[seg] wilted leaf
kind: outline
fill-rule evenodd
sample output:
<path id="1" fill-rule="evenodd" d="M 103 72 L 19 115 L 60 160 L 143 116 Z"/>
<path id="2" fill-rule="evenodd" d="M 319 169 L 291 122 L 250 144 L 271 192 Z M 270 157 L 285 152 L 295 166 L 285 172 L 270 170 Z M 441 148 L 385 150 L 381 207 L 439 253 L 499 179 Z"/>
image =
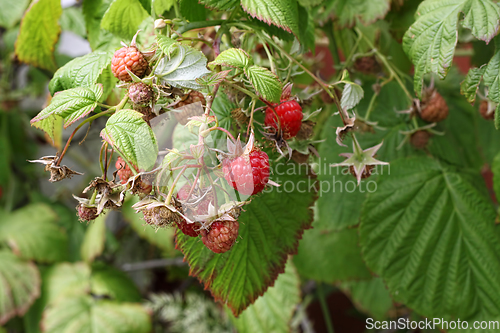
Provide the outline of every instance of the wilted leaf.
<path id="1" fill-rule="evenodd" d="M 58 39 L 60 29 L 58 21 L 62 13 L 61 2 L 58 0 L 39 0 L 32 3 L 25 15 L 21 23 L 20 33 L 15 46 L 15 51 L 20 61 L 42 68 L 53 71 L 56 69 L 56 65 L 53 54 L 55 45 Z"/>

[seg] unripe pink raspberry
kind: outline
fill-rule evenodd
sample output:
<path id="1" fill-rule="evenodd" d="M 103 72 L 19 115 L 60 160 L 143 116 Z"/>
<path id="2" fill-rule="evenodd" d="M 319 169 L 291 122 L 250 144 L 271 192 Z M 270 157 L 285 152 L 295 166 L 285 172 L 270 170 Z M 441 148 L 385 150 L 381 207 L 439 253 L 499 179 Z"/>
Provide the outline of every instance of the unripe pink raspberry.
<path id="1" fill-rule="evenodd" d="M 113 75 L 122 81 L 128 82 L 132 81 L 132 79 L 126 70 L 127 68 L 134 74 L 139 77 L 142 77 L 145 73 L 148 67 L 148 63 L 141 52 L 134 45 L 129 47 L 123 47 L 116 51 L 113 56 L 111 64 L 111 68 Z"/>

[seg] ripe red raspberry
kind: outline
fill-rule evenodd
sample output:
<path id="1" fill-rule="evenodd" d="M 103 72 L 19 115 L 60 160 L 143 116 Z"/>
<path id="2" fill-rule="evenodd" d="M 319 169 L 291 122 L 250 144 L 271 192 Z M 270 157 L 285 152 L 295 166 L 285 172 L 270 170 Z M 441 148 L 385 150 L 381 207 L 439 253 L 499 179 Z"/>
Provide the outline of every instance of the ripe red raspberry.
<path id="1" fill-rule="evenodd" d="M 276 114 L 278 117 L 279 123 L 283 132 L 283 138 L 287 140 L 296 136 L 300 129 L 303 117 L 302 108 L 296 101 L 292 100 L 278 104 L 280 105 L 276 104 L 274 110 L 270 107 L 266 108 L 265 122 L 265 126 L 270 126 L 278 130 L 278 122 L 276 119 Z"/>
<path id="2" fill-rule="evenodd" d="M 237 157 L 224 159 L 223 164 L 223 168 L 224 176 L 228 183 L 235 189 L 242 194 L 247 195 L 253 195 L 262 191 L 267 183 L 269 179 L 270 172 L 269 159 L 268 155 L 264 152 L 257 148 L 253 148 L 250 154 Z"/>
<path id="3" fill-rule="evenodd" d="M 132 79 L 126 70 L 127 67 L 133 74 L 141 78 L 145 73 L 148 67 L 148 63 L 145 59 L 142 53 L 134 45 L 129 47 L 123 47 L 116 51 L 113 56 L 111 64 L 111 69 L 114 76 L 122 81 L 128 82 L 132 81 Z"/>
<path id="4" fill-rule="evenodd" d="M 144 105 L 144 104 L 148 104 L 152 101 L 153 97 L 153 91 L 151 87 L 146 84 L 142 82 L 138 82 L 136 83 L 135 83 L 130 86 L 128 91 L 130 100 L 135 104 Z"/>
<path id="5" fill-rule="evenodd" d="M 438 122 L 443 120 L 447 118 L 449 111 L 449 109 L 443 97 L 435 90 L 430 90 L 425 92 L 422 100 L 423 106 L 420 113 L 420 117 L 427 122 Z"/>
<path id="6" fill-rule="evenodd" d="M 77 216 L 79 217 L 80 221 L 90 221 L 95 220 L 98 216 L 96 207 L 89 207 L 83 204 L 79 204 L 77 207 Z"/>
<path id="7" fill-rule="evenodd" d="M 238 221 L 224 221 L 224 222 L 216 220 L 209 226 L 209 231 L 205 230 L 201 230 L 202 237 L 202 241 L 205 246 L 212 251 L 216 253 L 222 253 L 226 252 L 231 249 L 235 242 L 237 238 L 238 234 L 239 225 Z"/>
<path id="8" fill-rule="evenodd" d="M 412 145 L 417 149 L 424 149 L 427 145 L 428 142 L 431 135 L 428 131 L 423 130 L 419 130 L 417 131 L 411 135 L 410 140 L 411 145 Z"/>

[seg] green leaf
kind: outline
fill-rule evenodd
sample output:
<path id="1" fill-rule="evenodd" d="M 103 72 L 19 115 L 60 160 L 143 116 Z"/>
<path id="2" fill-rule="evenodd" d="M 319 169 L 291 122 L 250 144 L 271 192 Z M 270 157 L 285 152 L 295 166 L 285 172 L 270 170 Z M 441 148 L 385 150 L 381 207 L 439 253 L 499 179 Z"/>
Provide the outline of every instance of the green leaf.
<path id="1" fill-rule="evenodd" d="M 53 143 L 56 147 L 61 145 L 62 137 L 63 125 L 64 119 L 58 116 L 52 116 L 33 124 L 32 126 L 41 130 L 45 132 L 49 136 Z"/>
<path id="2" fill-rule="evenodd" d="M 101 21 L 113 0 L 84 0 L 82 6 L 82 8 L 88 33 L 87 39 L 89 40 L 90 45 L 93 50 L 115 51 L 115 49 L 120 47 L 120 39 L 108 31 L 101 28 Z"/>
<path id="3" fill-rule="evenodd" d="M 23 258 L 46 262 L 60 261 L 66 259 L 67 237 L 56 224 L 57 217 L 53 210 L 48 206 L 44 204 L 31 204 L 24 207 L 2 217 L 0 221 L 0 242 L 8 245 Z"/>
<path id="4" fill-rule="evenodd" d="M 353 27 L 358 19 L 365 25 L 369 25 L 380 19 L 384 19 L 390 8 L 390 0 L 371 0 L 367 1 L 363 0 L 328 0 L 325 6 L 324 17 L 332 16 L 337 19 L 341 27 Z"/>
<path id="5" fill-rule="evenodd" d="M 301 43 L 306 51 L 309 50 L 314 53 L 315 51 L 315 24 L 314 20 L 315 18 L 312 12 L 307 10 L 303 7 L 299 5 L 299 29 L 300 33 L 298 38 Z"/>
<path id="6" fill-rule="evenodd" d="M 466 76 L 464 81 L 461 84 L 461 94 L 465 96 L 465 97 L 469 103 L 474 103 L 479 85 L 481 81 L 486 68 L 484 65 L 479 68 L 474 68 L 470 69 Z"/>
<path id="7" fill-rule="evenodd" d="M 475 37 L 489 42 L 498 32 L 499 24 L 500 8 L 492 0 L 426 0 L 420 4 L 417 11 L 416 22 L 409 28 L 404 37 L 403 42 L 404 49 L 415 66 L 415 74 L 414 78 L 415 90 L 420 97 L 423 77 L 428 72 L 436 73 L 440 78 L 444 78 L 449 70 L 458 38 L 457 28 L 461 13 L 464 13 L 463 26 L 470 29 Z"/>
<path id="8" fill-rule="evenodd" d="M 102 263 L 94 264 L 91 277 L 91 291 L 93 295 L 100 296 L 106 296 L 114 300 L 122 302 L 141 302 L 141 294 L 134 283 L 127 274 L 120 270 Z"/>
<path id="9" fill-rule="evenodd" d="M 493 174 L 493 187 L 497 198 L 500 198 L 500 153 L 498 153 L 494 159 L 491 167 Z"/>
<path id="10" fill-rule="evenodd" d="M 131 39 L 136 33 L 141 22 L 149 16 L 148 12 L 146 11 L 138 0 L 114 0 L 105 14 L 101 22 L 101 27 L 116 35 L 126 39 Z"/>
<path id="11" fill-rule="evenodd" d="M 460 112 L 451 112 L 446 120 L 441 123 L 440 129 L 447 134 L 442 136 L 437 135 L 432 137 L 427 147 L 428 151 L 433 155 L 451 164 L 480 169 L 484 163 L 483 158 L 483 152 L 488 148 L 480 149 L 475 145 L 478 133 L 470 126 L 476 122 L 475 118 L 478 114 L 477 110 L 462 98 L 458 98 L 454 96 L 449 97 L 445 95 L 446 101 L 450 110 L 460 110 Z"/>
<path id="12" fill-rule="evenodd" d="M 177 232 L 176 236 L 177 248 L 181 250 L 190 266 L 190 274 L 196 276 L 211 292 L 215 299 L 221 301 L 229 306 L 234 314 L 238 315 L 268 289 L 280 273 L 284 271 L 285 263 L 289 254 L 295 253 L 298 240 L 301 236 L 304 229 L 309 227 L 311 222 L 311 212 L 309 208 L 314 200 L 315 192 L 307 192 L 307 182 L 315 183 L 313 179 L 305 177 L 305 169 L 297 170 L 297 165 L 291 163 L 280 166 L 280 170 L 273 180 L 281 184 L 287 184 L 288 191 L 278 188 L 273 188 L 268 192 L 254 197 L 251 203 L 245 206 L 239 220 L 239 237 L 237 242 L 230 251 L 222 254 L 216 254 L 206 248 L 198 238 L 193 238 Z M 300 188 L 303 193 L 298 192 L 297 187 Z M 296 188 L 292 192 L 289 188 Z"/>
<path id="13" fill-rule="evenodd" d="M 297 273 L 290 259 L 285 268 L 285 272 L 279 275 L 273 287 L 270 287 L 267 292 L 256 300 L 254 304 L 250 305 L 238 318 L 230 317 L 239 333 L 269 332 L 278 333 L 282 332 L 286 333 L 290 332 L 290 322 L 295 310 L 301 299 L 300 294 L 300 281 Z"/>
<path id="14" fill-rule="evenodd" d="M 68 7 L 64 8 L 62 14 L 60 18 L 60 24 L 63 31 L 70 31 L 81 37 L 85 38 L 87 34 L 86 30 L 85 21 L 81 7 Z"/>
<path id="15" fill-rule="evenodd" d="M 316 221 L 313 224 L 313 229 L 305 232 L 303 238 L 299 244 L 298 254 L 294 256 L 294 263 L 299 273 L 303 278 L 330 283 L 355 279 L 368 279 L 372 276 L 363 261 L 361 255 L 361 250 L 358 244 L 358 233 L 356 229 L 347 229 L 337 232 L 332 232 Z"/>
<path id="16" fill-rule="evenodd" d="M 215 72 L 211 73 L 197 79 L 196 80 L 197 83 L 203 86 L 213 86 L 219 84 L 224 81 L 224 80 L 227 76 L 231 70 L 225 70 L 227 71 Z"/>
<path id="17" fill-rule="evenodd" d="M 339 231 L 358 224 L 360 215 L 359 204 L 363 202 L 368 192 L 376 189 L 376 176 L 390 171 L 389 167 L 379 167 L 374 169 L 371 177 L 361 181 L 360 186 L 356 186 L 356 178 L 345 168 L 329 166 L 346 160 L 338 154 L 349 152 L 352 148 L 352 139 L 348 137 L 342 142 L 348 147 L 341 147 L 336 142 L 337 138 L 335 128 L 343 126 L 340 117 L 329 117 L 320 136 L 327 140 L 320 144 L 318 151 L 321 158 L 321 163 L 317 171 L 319 184 L 318 213 L 318 220 L 324 230 Z M 407 156 L 415 152 L 406 144 L 399 148 L 405 136 L 399 132 L 408 130 L 406 115 L 395 114 L 394 110 L 402 110 L 408 107 L 408 101 L 404 93 L 396 82 L 391 82 L 383 87 L 380 91 L 373 106 L 370 120 L 378 123 L 379 127 L 369 127 L 356 133 L 357 138 L 363 148 L 373 147 L 383 141 L 383 145 L 377 153 L 378 159 L 390 162 L 398 158 Z M 358 113 L 362 115 L 366 114 L 373 92 L 371 88 L 372 82 L 367 82 L 363 87 L 367 95 L 361 101 L 357 107 Z"/>
<path id="18" fill-rule="evenodd" d="M 170 228 L 158 230 L 146 224 L 142 218 L 142 214 L 138 214 L 131 206 L 140 200 L 134 197 L 124 202 L 121 210 L 124 218 L 130 225 L 135 232 L 142 238 L 146 240 L 168 254 L 173 254 L 178 251 L 175 251 L 174 238 L 175 228 Z"/>
<path id="19" fill-rule="evenodd" d="M 40 277 L 37 267 L 33 263 L 25 262 L 10 252 L 5 250 L 0 250 L 0 325 L 6 323 L 11 317 L 24 315 L 34 301 L 40 294 Z"/>
<path id="20" fill-rule="evenodd" d="M 297 4 L 296 0 L 275 0 L 271 1 L 261 0 L 241 0 L 241 5 L 245 11 L 253 17 L 270 25 L 272 24 L 292 33 L 297 36 L 299 35 L 298 12 Z"/>
<path id="21" fill-rule="evenodd" d="M 99 77 L 107 67 L 111 65 L 112 52 L 95 51 L 84 56 L 75 58 L 62 67 L 57 70 L 49 84 L 49 90 L 52 95 L 59 91 L 80 87 L 93 87 L 98 81 Z"/>
<path id="22" fill-rule="evenodd" d="M 219 65 L 224 66 L 243 69 L 249 66 L 252 62 L 248 54 L 244 50 L 237 48 L 230 48 L 220 53 L 215 60 L 209 63 L 209 67 L 213 68 L 214 67 Z"/>
<path id="23" fill-rule="evenodd" d="M 240 2 L 239 0 L 199 0 L 199 2 L 208 8 L 223 11 L 228 11 L 232 10 L 238 6 L 239 6 Z"/>
<path id="24" fill-rule="evenodd" d="M 77 332 L 110 333 L 149 333 L 151 330 L 151 320 L 149 314 L 140 304 L 128 303 L 120 303 L 112 301 L 96 300 L 90 296 L 78 296 L 80 297 L 66 298 L 46 309 L 44 315 L 41 325 L 44 332 L 56 333 Z"/>
<path id="25" fill-rule="evenodd" d="M 366 263 L 375 273 L 383 278 L 395 300 L 401 302 L 424 316 L 476 320 L 498 319 L 500 315 L 500 289 L 496 283 L 500 277 L 500 239 L 494 227 L 495 212 L 480 175 L 463 173 L 427 157 L 401 160 L 391 163 L 391 174 L 380 176 L 376 192 L 369 194 L 363 206 L 360 230 L 360 242 Z"/>
<path id="26" fill-rule="evenodd" d="M 498 32 L 500 25 L 499 19 L 500 15 L 500 8 L 496 2 L 489 0 L 466 0 L 463 5 L 462 11 L 464 14 L 462 25 L 466 28 L 471 30 L 473 36 L 488 43 Z"/>
<path id="27" fill-rule="evenodd" d="M 353 108 L 360 102 L 364 95 L 364 92 L 361 86 L 351 82 L 346 84 L 342 93 L 341 102 L 341 107 L 346 110 L 349 110 Z"/>
<path id="28" fill-rule="evenodd" d="M 255 89 L 261 96 L 261 97 L 270 102 L 278 103 L 280 100 L 282 89 L 281 83 L 276 75 L 266 68 L 255 65 L 253 65 L 244 69 L 246 75 Z"/>
<path id="29" fill-rule="evenodd" d="M 189 21 L 193 22 L 200 21 L 205 21 L 207 17 L 207 9 L 202 5 L 198 3 L 198 0 L 180 0 L 180 11 L 181 15 L 185 17 Z"/>
<path id="30" fill-rule="evenodd" d="M 157 35 L 157 43 L 160 48 L 167 56 L 171 55 L 178 45 L 177 41 L 173 39 L 163 35 Z"/>
<path id="31" fill-rule="evenodd" d="M 87 226 L 87 228 L 80 251 L 82 259 L 86 262 L 89 263 L 93 262 L 96 257 L 103 253 L 104 248 L 106 236 L 106 228 L 105 221 L 107 215 L 101 214 L 95 221 L 91 221 Z"/>
<path id="32" fill-rule="evenodd" d="M 113 267 L 108 266 L 101 262 L 94 263 L 92 269 L 86 264 L 81 261 L 76 263 L 63 263 L 55 265 L 46 270 L 43 275 L 43 298 L 46 305 L 56 304 L 67 299 L 91 294 L 101 297 L 105 296 L 114 300 L 125 302 L 133 302 L 142 300 L 140 294 L 132 280 L 123 272 Z"/>
<path id="33" fill-rule="evenodd" d="M 144 170 L 149 170 L 155 163 L 158 153 L 158 145 L 153 131 L 143 119 L 143 115 L 139 112 L 132 110 L 120 110 L 111 116 L 108 120 L 105 127 L 101 132 L 101 137 L 116 149 L 121 152 L 124 157 L 133 164 Z"/>
<path id="34" fill-rule="evenodd" d="M 210 72 L 206 69 L 207 64 L 207 60 L 203 53 L 199 51 L 184 45 L 179 45 L 176 54 L 171 58 L 167 56 L 161 59 L 155 72 L 155 75 L 160 79 L 162 83 L 168 84 L 180 88 L 195 89 L 200 89 L 201 87 L 195 80 Z"/>
<path id="35" fill-rule="evenodd" d="M 10 1 L 12 0 L 0 0 L 0 8 L 3 8 L 0 12 L 0 26 L 7 29 L 12 28 L 20 21 L 26 8 L 31 0 Z"/>
<path id="36" fill-rule="evenodd" d="M 75 122 L 85 117 L 97 107 L 98 102 L 102 95 L 103 91 L 103 86 L 99 84 L 92 87 L 82 87 L 74 88 L 62 91 L 54 95 L 49 105 L 39 113 L 36 117 L 31 120 L 31 124 L 35 124 L 48 118 L 60 117 L 64 119 L 64 127 L 67 128 Z"/>
<path id="37" fill-rule="evenodd" d="M 485 69 L 483 79 L 484 77 L 484 84 L 489 87 L 488 96 L 491 100 L 495 102 L 500 103 L 500 73 L 499 75 L 500 67 L 500 37 L 495 37 L 495 52 Z"/>
<path id="38" fill-rule="evenodd" d="M 90 280 L 91 271 L 88 265 L 82 262 L 78 262 L 76 263 L 61 263 L 52 266 L 43 272 L 43 278 L 42 293 L 45 304 L 54 304 L 66 299 L 87 294 L 91 291 Z"/>
<path id="39" fill-rule="evenodd" d="M 220 91 L 215 98 L 213 102 L 212 109 L 216 116 L 219 123 L 219 127 L 230 130 L 234 122 L 234 120 L 231 114 L 232 111 L 237 108 L 237 105 L 230 101 L 228 95 Z M 216 143 L 226 139 L 227 135 L 221 131 L 212 131 L 211 134 L 213 138 Z"/>
<path id="40" fill-rule="evenodd" d="M 155 12 L 157 15 L 161 15 L 165 12 L 169 11 L 174 5 L 174 3 L 178 0 L 155 0 L 154 3 L 154 8 Z"/>
<path id="41" fill-rule="evenodd" d="M 494 120 L 495 128 L 498 130 L 500 130 L 500 103 L 495 110 L 495 116 Z"/>
<path id="42" fill-rule="evenodd" d="M 383 282 L 382 278 L 374 278 L 367 281 L 351 281 L 342 283 L 341 287 L 353 302 L 357 309 L 363 312 L 377 320 L 383 320 L 389 317 L 389 311 L 395 308 L 389 292 Z"/>
<path id="43" fill-rule="evenodd" d="M 15 46 L 15 51 L 20 61 L 25 62 L 34 66 L 53 71 L 57 68 L 53 55 L 55 43 L 57 42 L 60 31 L 58 20 L 62 13 L 61 2 L 58 0 L 40 0 L 33 3 L 26 13 L 21 23 L 20 33 Z"/>

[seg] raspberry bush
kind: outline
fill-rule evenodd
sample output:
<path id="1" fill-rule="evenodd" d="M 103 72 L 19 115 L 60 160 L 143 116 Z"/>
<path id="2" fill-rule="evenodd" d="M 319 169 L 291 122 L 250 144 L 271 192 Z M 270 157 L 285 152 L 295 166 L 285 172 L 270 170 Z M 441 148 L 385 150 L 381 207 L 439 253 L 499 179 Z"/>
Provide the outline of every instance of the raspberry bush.
<path id="1" fill-rule="evenodd" d="M 500 321 L 500 235 L 497 229 L 500 182 L 499 40 L 500 4 L 493 0 L 416 1 L 390 0 L 240 0 L 85 0 L 63 10 L 60 0 L 0 1 L 1 52 L 0 139 L 0 203 L 6 203 L 0 214 L 0 324 L 13 331 L 62 333 L 76 330 L 112 333 L 171 331 L 194 332 L 302 332 L 319 320 L 308 311 L 317 303 L 324 312 L 319 318 L 329 333 L 343 326 L 331 320 L 326 298 L 344 293 L 363 316 L 380 320 L 439 318 L 449 321 L 460 319 L 466 332 L 497 332 L 500 328 L 474 329 L 475 321 Z M 92 51 L 67 60 L 57 49 L 69 30 L 80 37 Z M 35 90 L 46 104 L 34 112 L 25 110 L 20 97 Z M 48 155 L 37 157 L 20 143 L 51 146 Z M 25 88 L 12 83 L 28 66 L 33 84 Z M 35 189 L 36 179 L 27 168 L 43 173 L 52 184 Z M 208 289 L 221 308 L 206 299 L 201 289 Z M 24 137 L 27 114 L 33 129 Z M 188 273 L 200 282 L 189 287 Z M 28 183 L 18 195 L 20 178 Z M 42 191 L 55 191 L 51 198 Z"/>

